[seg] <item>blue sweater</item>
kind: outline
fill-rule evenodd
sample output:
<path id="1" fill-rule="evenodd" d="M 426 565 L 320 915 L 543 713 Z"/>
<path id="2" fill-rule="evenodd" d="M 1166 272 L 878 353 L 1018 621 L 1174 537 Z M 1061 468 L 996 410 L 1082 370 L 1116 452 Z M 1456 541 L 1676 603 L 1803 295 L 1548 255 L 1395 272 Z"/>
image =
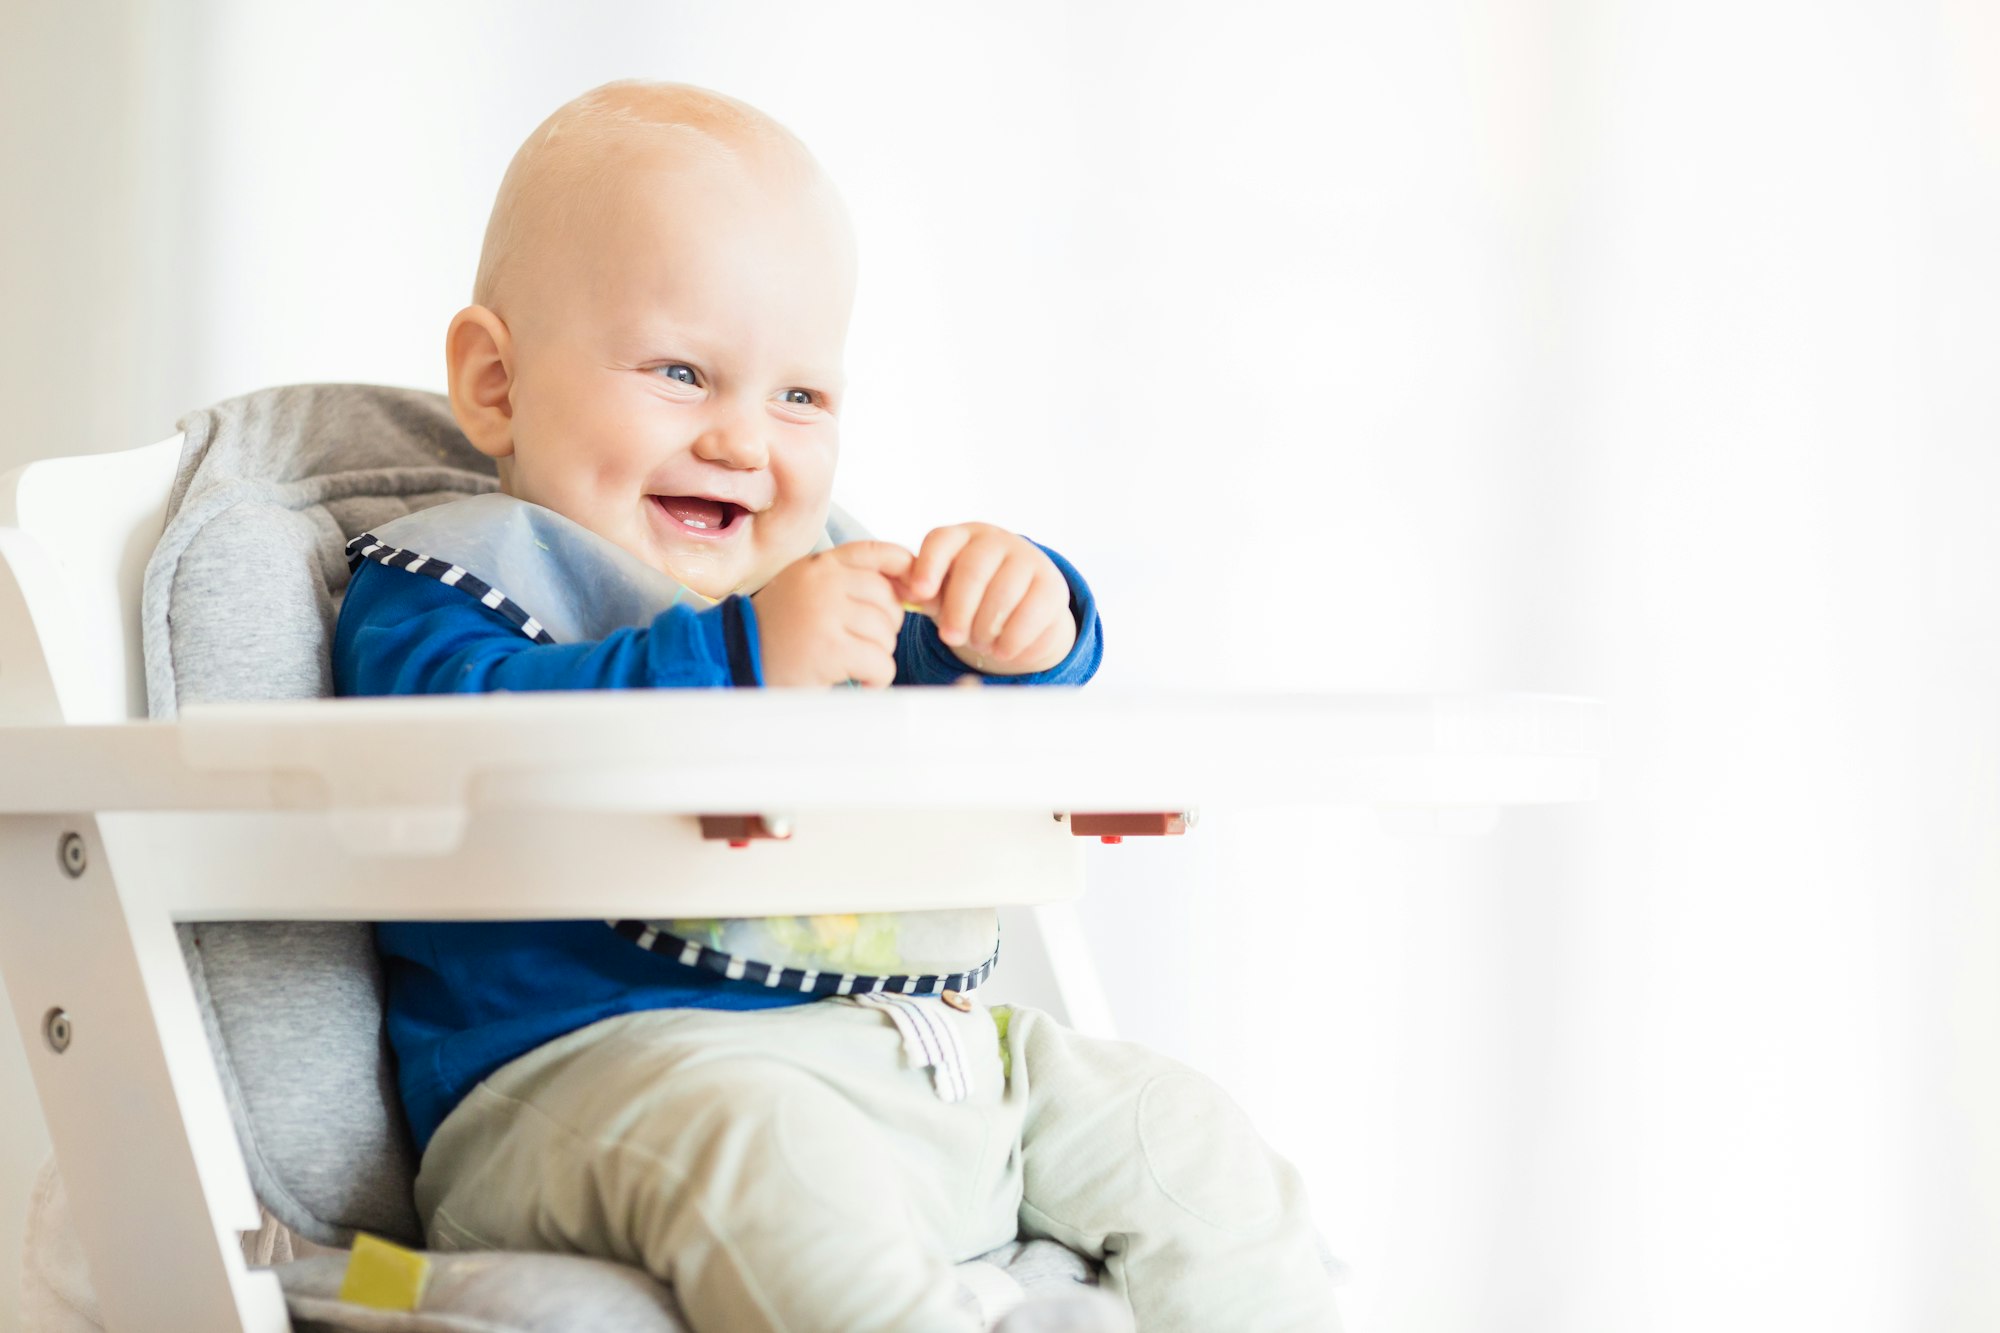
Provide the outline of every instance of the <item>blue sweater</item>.
<path id="1" fill-rule="evenodd" d="M 571 1031 L 619 1013 L 669 1007 L 761 1008 L 808 1001 L 812 996 L 776 992 L 756 982 L 734 981 L 634 946 L 601 921 L 381 922 L 374 928 L 387 979 L 387 1029 L 396 1057 L 401 1098 L 420 1153 L 445 1117 L 480 1079 L 509 1061 Z M 357 567 L 342 604 L 333 651 L 334 692 L 341 696 L 536 690 L 761 685 L 754 603 L 734 596 L 705 610 L 677 603 L 645 626 L 620 630 L 596 643 L 535 644 L 498 612 L 436 579 L 368 561 Z M 1031 675 L 983 677 L 994 685 L 1081 684 L 1092 677 L 1102 657 L 1102 634 L 1092 594 L 1079 573 L 1058 553 L 1041 546 L 1067 579 L 1078 633 L 1071 653 L 1049 670 Z M 897 640 L 895 685 L 947 684 L 972 671 L 943 645 L 930 618 L 908 612 Z"/>

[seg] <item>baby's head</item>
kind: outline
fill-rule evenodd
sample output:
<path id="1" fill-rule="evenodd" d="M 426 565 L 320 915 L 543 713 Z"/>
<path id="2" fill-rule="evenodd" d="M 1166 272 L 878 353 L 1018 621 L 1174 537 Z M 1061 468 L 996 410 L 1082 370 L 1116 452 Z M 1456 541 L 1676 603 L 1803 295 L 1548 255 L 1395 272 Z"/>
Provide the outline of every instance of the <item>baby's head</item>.
<path id="1" fill-rule="evenodd" d="M 598 88 L 556 110 L 519 149 L 504 178 L 488 226 L 471 305 L 452 319 L 447 336 L 449 391 L 455 417 L 474 445 L 497 460 L 502 490 L 580 523 L 709 598 L 752 592 L 813 547 L 825 525 L 838 449 L 837 423 L 855 265 L 852 235 L 839 197 L 803 144 L 777 123 L 741 102 L 688 86 L 620 82 Z"/>

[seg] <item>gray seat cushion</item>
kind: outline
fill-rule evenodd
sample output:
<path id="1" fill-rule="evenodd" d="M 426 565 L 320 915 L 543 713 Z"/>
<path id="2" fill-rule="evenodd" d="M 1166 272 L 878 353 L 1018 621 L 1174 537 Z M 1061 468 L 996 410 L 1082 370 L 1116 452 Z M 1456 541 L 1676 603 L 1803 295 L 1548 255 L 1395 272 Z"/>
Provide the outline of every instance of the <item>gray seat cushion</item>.
<path id="1" fill-rule="evenodd" d="M 414 1247 L 425 1241 L 412 1196 L 418 1159 L 401 1108 L 384 1026 L 383 977 L 367 922 L 235 922 L 180 926 L 182 947 L 255 1192 L 272 1214 L 295 1232 L 321 1245 L 350 1246 L 356 1229 Z"/>
<path id="2" fill-rule="evenodd" d="M 418 1309 L 405 1312 L 374 1310 L 338 1300 L 346 1262 L 342 1256 L 318 1256 L 275 1266 L 297 1333 L 618 1333 L 686 1333 L 687 1327 L 670 1288 L 638 1269 L 598 1259 L 569 1255 L 490 1252 L 430 1255 L 431 1275 Z M 1014 1242 L 960 1268 L 962 1305 L 987 1323 L 1023 1299 L 1092 1283 L 1095 1277 L 1085 1261 L 1053 1241 Z"/>
<path id="3" fill-rule="evenodd" d="M 431 1255 L 431 1272 L 420 1308 L 405 1312 L 377 1310 L 341 1301 L 338 1296 L 346 1266 L 342 1256 L 319 1256 L 276 1266 L 296 1333 L 342 1330 L 352 1333 L 608 1333 L 688 1333 L 670 1289 L 637 1268 L 580 1256 L 503 1252 Z"/>
<path id="4" fill-rule="evenodd" d="M 335 1250 L 293 1261 L 288 1243 L 272 1254 L 244 1256 L 278 1277 L 296 1326 L 304 1333 L 325 1329 L 404 1333 L 613 1333 L 681 1329 L 679 1311 L 668 1288 L 640 1270 L 583 1256 L 494 1252 L 431 1255 L 432 1277 L 417 1311 L 388 1313 L 339 1300 L 348 1255 Z M 70 1221 L 62 1182 L 51 1161 L 38 1179 L 30 1211 L 22 1277 L 24 1328 L 34 1333 L 102 1333 L 103 1320 L 82 1250 Z M 962 1303 L 988 1322 L 1024 1298 L 1057 1295 L 1094 1279 L 1087 1263 L 1052 1241 L 1012 1242 L 958 1268 Z"/>
<path id="5" fill-rule="evenodd" d="M 172 719 L 186 702 L 321 697 L 332 694 L 329 641 L 349 575 L 343 547 L 348 537 L 418 509 L 499 488 L 493 461 L 473 448 L 458 429 L 443 395 L 362 385 L 301 385 L 259 391 L 191 414 L 179 424 L 186 437 L 162 535 L 144 575 L 141 614 L 150 716 Z"/>
<path id="6" fill-rule="evenodd" d="M 493 463 L 465 440 L 441 394 L 362 385 L 299 385 L 260 391 L 191 414 L 179 424 L 186 436 L 161 538 L 145 572 L 141 612 L 150 714 L 171 719 L 189 702 L 324 696 L 331 693 L 330 642 L 349 574 L 343 544 L 360 531 L 436 503 L 498 489 Z M 211 923 L 178 931 L 255 1191 L 277 1219 L 314 1243 L 346 1246 L 358 1228 L 407 1244 L 423 1243 L 411 1196 L 416 1157 L 399 1103 L 383 1026 L 383 980 L 367 923 Z"/>

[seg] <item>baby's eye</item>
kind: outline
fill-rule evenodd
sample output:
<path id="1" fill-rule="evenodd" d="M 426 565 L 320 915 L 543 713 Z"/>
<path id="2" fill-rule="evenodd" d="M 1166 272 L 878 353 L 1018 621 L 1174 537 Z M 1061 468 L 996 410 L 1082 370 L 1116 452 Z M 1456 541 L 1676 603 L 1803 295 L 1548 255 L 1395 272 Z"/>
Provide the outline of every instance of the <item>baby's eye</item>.
<path id="1" fill-rule="evenodd" d="M 698 384 L 698 378 L 692 367 L 681 363 L 673 363 L 653 368 L 657 371 L 662 372 L 668 377 L 689 385 L 694 385 Z"/>
<path id="2" fill-rule="evenodd" d="M 790 389 L 783 392 L 780 400 L 790 405 L 813 405 L 815 401 L 815 395 L 810 391 L 799 389 Z"/>

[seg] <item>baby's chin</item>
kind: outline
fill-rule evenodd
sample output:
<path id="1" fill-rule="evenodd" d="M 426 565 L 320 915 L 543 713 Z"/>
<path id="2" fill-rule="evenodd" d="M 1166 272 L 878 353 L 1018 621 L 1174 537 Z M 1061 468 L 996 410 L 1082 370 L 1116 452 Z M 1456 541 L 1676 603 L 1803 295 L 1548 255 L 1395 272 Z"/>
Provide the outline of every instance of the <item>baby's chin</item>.
<path id="1" fill-rule="evenodd" d="M 719 602 L 733 594 L 749 596 L 769 581 L 769 571 L 745 571 L 734 567 L 736 562 L 721 558 L 703 559 L 698 556 L 677 555 L 665 560 L 655 559 L 656 566 L 682 586 L 710 603 Z"/>
<path id="2" fill-rule="evenodd" d="M 736 581 L 722 577 L 712 572 L 689 571 L 679 560 L 660 564 L 662 571 L 681 585 L 707 602 L 719 602 L 737 590 Z"/>

